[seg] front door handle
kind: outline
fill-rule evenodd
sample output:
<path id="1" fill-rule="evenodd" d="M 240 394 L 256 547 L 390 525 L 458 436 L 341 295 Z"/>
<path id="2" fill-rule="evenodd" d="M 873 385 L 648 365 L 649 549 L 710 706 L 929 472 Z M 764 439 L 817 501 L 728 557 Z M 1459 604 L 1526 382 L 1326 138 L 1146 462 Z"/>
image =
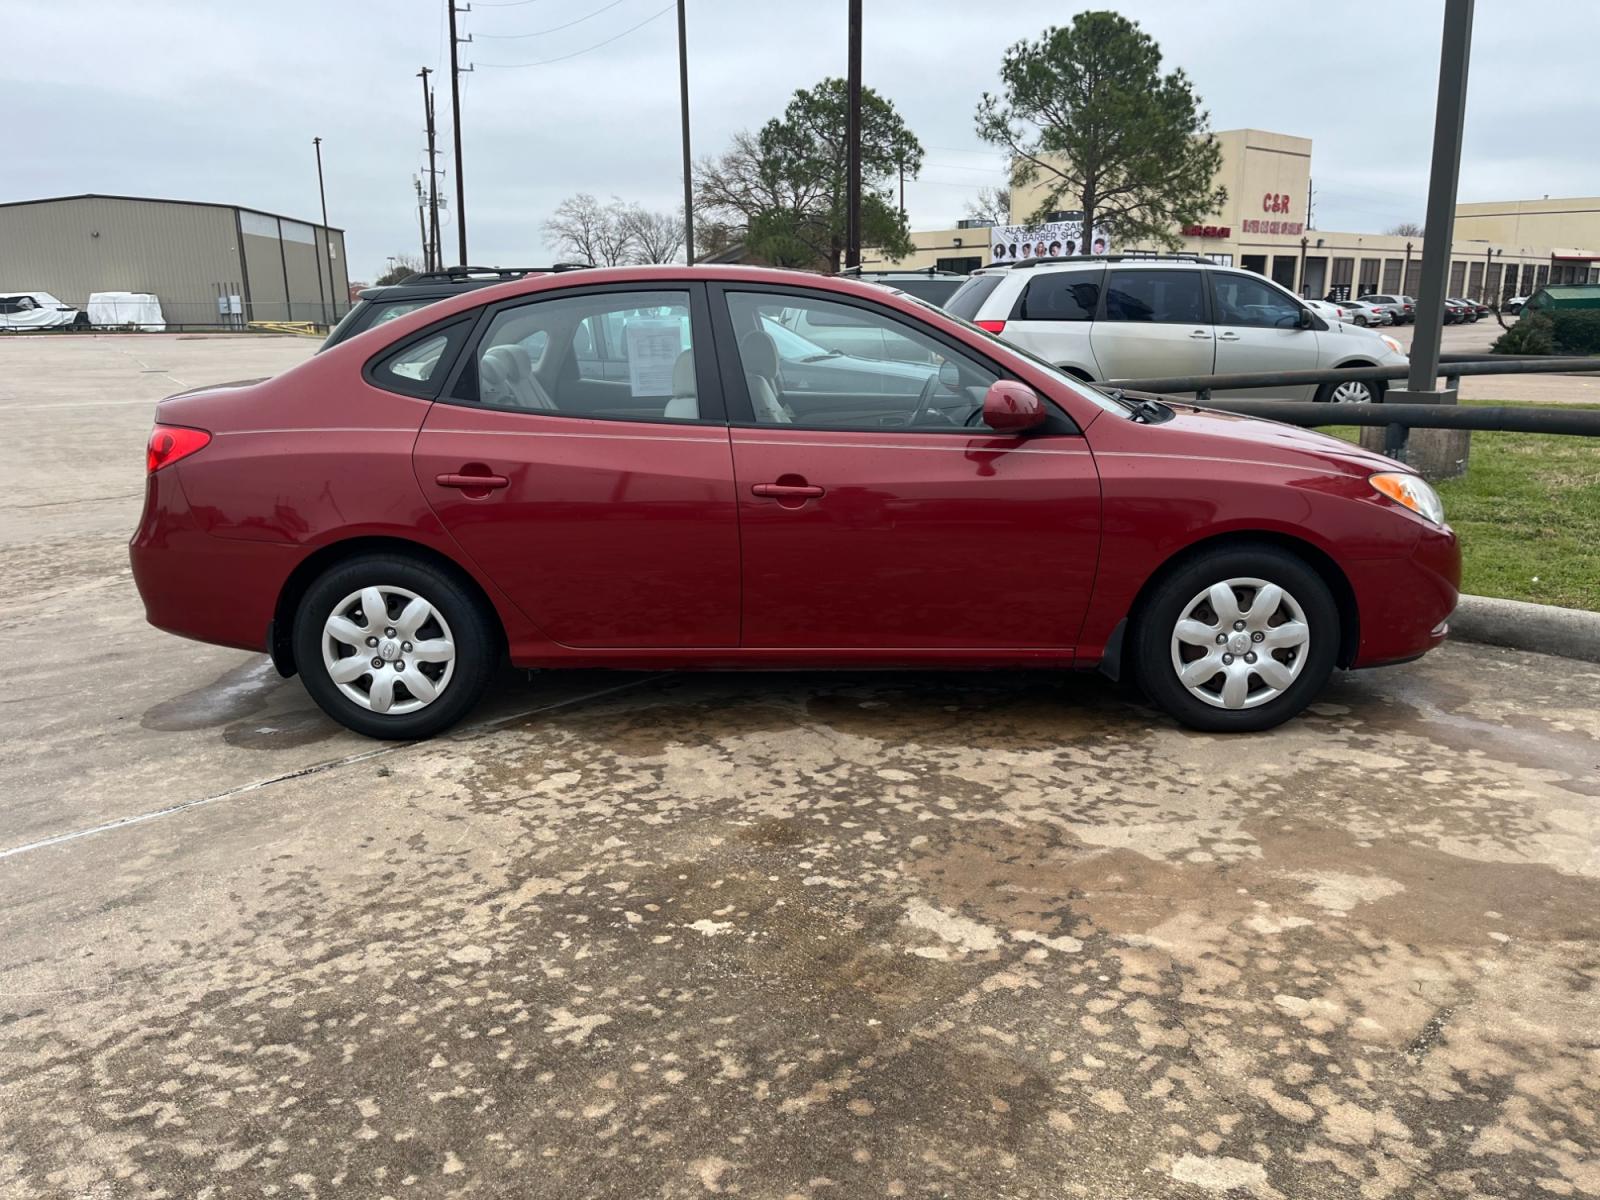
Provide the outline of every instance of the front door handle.
<path id="1" fill-rule="evenodd" d="M 1195 339 L 1210 339 L 1213 335 L 1210 331 L 1204 330 L 1194 330 L 1189 336 Z"/>
<path id="2" fill-rule="evenodd" d="M 1217 339 L 1223 341 L 1235 342 L 1241 340 L 1240 335 L 1230 332 L 1219 334 Z"/>
<path id="3" fill-rule="evenodd" d="M 786 499 L 801 499 L 822 497 L 826 490 L 820 486 L 805 484 L 764 483 L 752 485 L 752 494 L 759 497 Z"/>
<path id="4" fill-rule="evenodd" d="M 509 479 L 503 475 L 489 474 L 440 473 L 436 477 L 436 484 L 442 487 L 470 490 L 493 490 L 506 488 L 509 484 Z"/>

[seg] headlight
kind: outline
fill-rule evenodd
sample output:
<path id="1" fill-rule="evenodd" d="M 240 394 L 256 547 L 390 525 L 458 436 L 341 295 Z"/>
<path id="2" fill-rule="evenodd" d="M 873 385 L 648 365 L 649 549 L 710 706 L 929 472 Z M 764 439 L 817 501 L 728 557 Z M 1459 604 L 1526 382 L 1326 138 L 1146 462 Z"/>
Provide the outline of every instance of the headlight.
<path id="1" fill-rule="evenodd" d="M 1404 473 L 1381 473 L 1370 476 L 1370 483 L 1376 491 L 1436 524 L 1444 525 L 1444 514 L 1442 504 L 1436 492 L 1420 476 Z"/>
<path id="2" fill-rule="evenodd" d="M 1392 351 L 1403 356 L 1405 352 L 1404 348 L 1400 342 L 1392 336 L 1379 334 L 1381 338 Z"/>

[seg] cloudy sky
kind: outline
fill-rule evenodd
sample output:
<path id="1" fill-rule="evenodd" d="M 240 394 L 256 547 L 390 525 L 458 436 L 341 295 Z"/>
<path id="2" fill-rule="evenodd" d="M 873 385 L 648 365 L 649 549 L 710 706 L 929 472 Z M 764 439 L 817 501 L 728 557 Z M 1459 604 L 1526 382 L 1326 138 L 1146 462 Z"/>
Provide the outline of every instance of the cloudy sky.
<path id="1" fill-rule="evenodd" d="M 323 137 L 330 223 L 347 228 L 352 277 L 371 278 L 390 254 L 418 251 L 412 176 L 423 166 L 419 67 L 447 68 L 443 0 L 288 0 L 246 5 L 196 0 L 0 0 L 0 63 L 10 86 L 0 201 L 90 191 L 223 201 L 315 220 L 318 206 L 312 136 Z M 463 97 L 470 258 L 477 263 L 548 261 L 541 223 L 563 197 L 581 190 L 669 209 L 680 196 L 675 19 L 666 0 L 475 0 L 460 26 L 473 36 Z M 1131 0 L 1118 8 L 1141 23 L 1194 79 L 1216 129 L 1252 126 L 1314 139 L 1315 222 L 1324 229 L 1364 231 L 1423 216 L 1442 0 L 1275 5 L 1229 0 Z M 1600 3 L 1479 3 L 1460 199 L 1600 194 L 1592 56 L 1600 30 Z M 948 227 L 980 187 L 1003 180 L 1003 159 L 972 134 L 974 104 L 995 79 L 1004 47 L 1076 12 L 1076 6 L 999 0 L 865 0 L 865 81 L 891 99 L 928 150 L 925 170 L 906 190 L 913 228 Z M 688 0 L 695 155 L 718 151 L 737 130 L 756 127 L 780 111 L 791 92 L 845 69 L 845 0 Z M 439 109 L 445 150 L 450 144 L 447 72 L 441 71 Z"/>

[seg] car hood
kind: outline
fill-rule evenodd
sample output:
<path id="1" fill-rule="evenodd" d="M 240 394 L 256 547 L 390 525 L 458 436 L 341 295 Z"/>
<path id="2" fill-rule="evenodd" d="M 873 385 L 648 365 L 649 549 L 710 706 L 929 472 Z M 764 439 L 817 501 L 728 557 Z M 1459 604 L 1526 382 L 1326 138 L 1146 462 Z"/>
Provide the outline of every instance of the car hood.
<path id="1" fill-rule="evenodd" d="M 1373 473 L 1411 470 L 1394 460 L 1329 435 L 1275 421 L 1167 402 L 1174 412 L 1172 419 L 1156 426 L 1144 427 L 1182 445 L 1185 453 L 1246 461 L 1264 461 L 1288 465 L 1309 464 L 1343 474 L 1365 476 Z"/>

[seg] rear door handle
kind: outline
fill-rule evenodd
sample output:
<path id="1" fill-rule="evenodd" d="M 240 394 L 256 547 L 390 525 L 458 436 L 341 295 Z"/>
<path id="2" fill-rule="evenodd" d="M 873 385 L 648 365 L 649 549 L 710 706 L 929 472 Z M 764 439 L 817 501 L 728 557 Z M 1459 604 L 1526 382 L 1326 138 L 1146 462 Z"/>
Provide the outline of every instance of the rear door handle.
<path id="1" fill-rule="evenodd" d="M 1218 335 L 1218 340 L 1229 341 L 1237 341 L 1242 340 L 1238 334 L 1229 332 Z"/>
<path id="2" fill-rule="evenodd" d="M 822 486 L 770 483 L 752 485 L 752 494 L 759 497 L 786 499 L 791 498 L 816 498 L 824 495 L 825 490 Z"/>
<path id="3" fill-rule="evenodd" d="M 492 490 L 506 488 L 509 484 L 509 479 L 505 476 L 490 474 L 441 473 L 436 476 L 436 483 L 442 487 L 471 490 Z"/>
<path id="4" fill-rule="evenodd" d="M 1210 339 L 1213 335 L 1210 331 L 1202 330 L 1194 330 L 1189 336 L 1195 339 Z"/>

